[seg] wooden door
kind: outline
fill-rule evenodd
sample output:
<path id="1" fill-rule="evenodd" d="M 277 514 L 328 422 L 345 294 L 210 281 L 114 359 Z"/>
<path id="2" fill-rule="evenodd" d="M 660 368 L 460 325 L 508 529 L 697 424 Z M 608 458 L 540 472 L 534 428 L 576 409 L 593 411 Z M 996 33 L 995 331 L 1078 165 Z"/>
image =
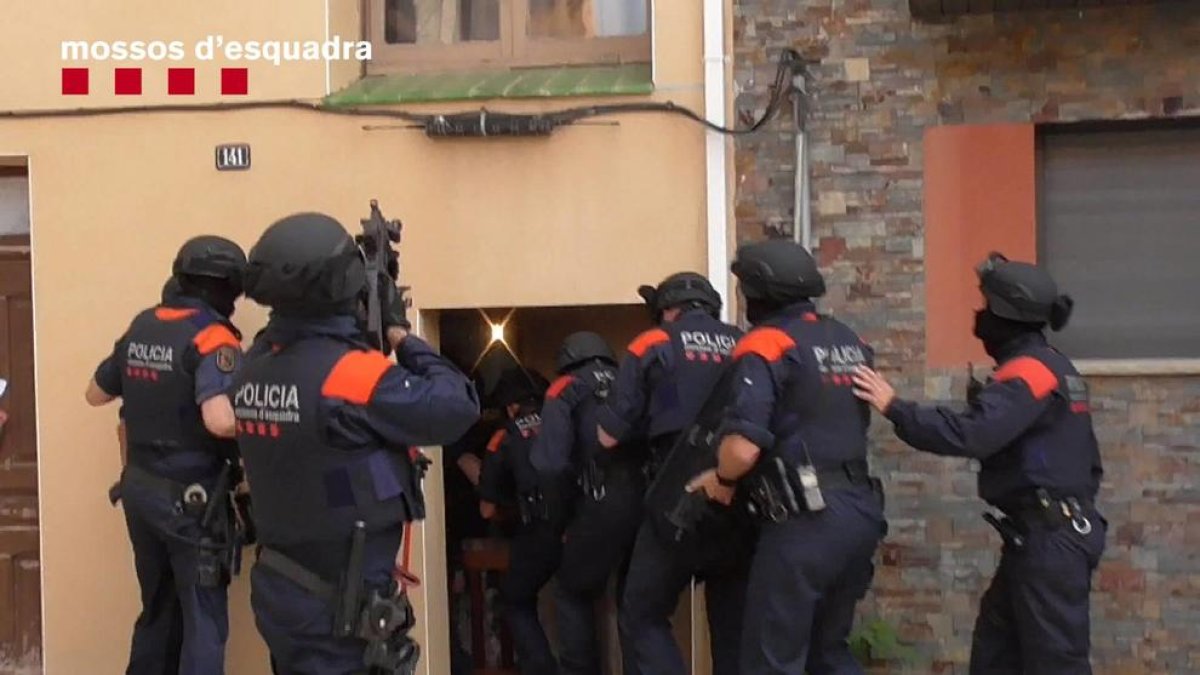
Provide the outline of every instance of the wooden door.
<path id="1" fill-rule="evenodd" d="M 37 472 L 37 449 L 34 386 L 34 363 L 30 259 L 27 237 L 25 246 L 0 245 L 0 376 L 8 380 L 8 388 L 0 404 L 9 417 L 0 434 L 0 673 L 41 673 L 41 631 Z"/>

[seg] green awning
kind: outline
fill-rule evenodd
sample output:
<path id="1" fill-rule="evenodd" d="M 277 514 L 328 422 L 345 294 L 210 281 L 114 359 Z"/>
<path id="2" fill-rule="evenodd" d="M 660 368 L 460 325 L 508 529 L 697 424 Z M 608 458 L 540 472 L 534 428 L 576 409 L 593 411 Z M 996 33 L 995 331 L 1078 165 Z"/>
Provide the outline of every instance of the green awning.
<path id="1" fill-rule="evenodd" d="M 440 73 L 424 73 L 369 76 L 326 98 L 324 104 L 332 106 L 356 106 L 505 98 L 539 98 L 585 96 L 639 95 L 652 93 L 653 89 L 651 66 L 646 63 L 612 66 L 558 67 L 511 70 L 487 70 Z"/>

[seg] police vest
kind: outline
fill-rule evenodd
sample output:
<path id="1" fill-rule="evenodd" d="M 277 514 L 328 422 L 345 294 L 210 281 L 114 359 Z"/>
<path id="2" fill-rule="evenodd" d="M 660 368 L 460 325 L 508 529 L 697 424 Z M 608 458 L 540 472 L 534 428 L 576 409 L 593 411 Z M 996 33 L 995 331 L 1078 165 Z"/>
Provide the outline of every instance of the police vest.
<path id="1" fill-rule="evenodd" d="M 505 427 L 506 450 L 509 454 L 509 465 L 512 471 L 515 486 L 519 494 L 533 493 L 539 486 L 538 474 L 530 459 L 530 452 L 541 429 L 540 405 L 523 407 L 515 419 L 509 421 Z"/>
<path id="2" fill-rule="evenodd" d="M 984 461 L 978 478 L 979 497 L 995 505 L 1005 505 L 1014 499 L 1039 488 L 1046 488 L 1052 495 L 1090 500 L 1096 495 L 1103 472 L 1098 445 L 1092 426 L 1088 386 L 1070 361 L 1062 354 L 1048 345 L 1037 345 L 1004 362 L 991 376 L 996 381 L 1024 380 L 1036 398 L 1051 398 L 1048 407 L 1034 424 L 1007 447 Z"/>
<path id="3" fill-rule="evenodd" d="M 853 394 L 852 375 L 856 366 L 873 366 L 873 352 L 854 331 L 837 320 L 806 312 L 776 317 L 763 323 L 738 343 L 735 359 L 752 352 L 774 364 L 782 362 L 784 369 L 783 389 L 777 395 L 772 427 L 777 443 L 769 451 L 794 464 L 811 464 L 819 470 L 836 470 L 847 462 L 866 459 L 870 408 Z"/>
<path id="4" fill-rule="evenodd" d="M 392 364 L 382 353 L 363 349 L 332 337 L 311 337 L 248 361 L 236 379 L 234 402 L 239 444 L 254 497 L 255 517 L 260 542 L 268 546 L 282 546 L 345 539 L 357 521 L 364 521 L 368 533 L 391 528 L 404 521 L 423 517 L 423 500 L 406 448 L 386 448 L 382 440 L 360 447 L 339 447 L 329 438 L 328 414 L 354 417 L 355 407 L 367 405 L 378 381 Z"/>
<path id="5" fill-rule="evenodd" d="M 236 458 L 236 446 L 230 441 L 216 438 L 206 430 L 196 398 L 196 371 L 201 359 L 224 348 L 241 349 L 235 328 L 214 314 L 201 309 L 160 306 L 142 311 L 133 321 L 124 341 L 125 351 L 121 354 L 123 410 L 130 463 L 160 476 L 186 482 L 216 475 L 224 459 Z"/>
<path id="6" fill-rule="evenodd" d="M 631 352 L 640 358 L 653 347 L 666 344 L 669 348 L 662 351 L 662 362 L 651 373 L 648 395 L 648 436 L 652 441 L 677 433 L 691 424 L 723 370 L 722 366 L 730 361 L 736 344 L 742 333 L 739 328 L 724 323 L 703 311 L 688 311 L 676 320 L 642 334 L 630 347 Z"/>

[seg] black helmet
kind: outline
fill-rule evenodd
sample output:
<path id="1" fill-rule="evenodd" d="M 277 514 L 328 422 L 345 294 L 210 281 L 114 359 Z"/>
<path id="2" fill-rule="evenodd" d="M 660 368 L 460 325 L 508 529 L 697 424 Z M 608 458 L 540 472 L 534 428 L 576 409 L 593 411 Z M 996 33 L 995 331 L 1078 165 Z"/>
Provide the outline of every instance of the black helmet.
<path id="1" fill-rule="evenodd" d="M 546 390 L 545 379 L 533 372 L 517 367 L 503 372 L 493 390 L 492 399 L 496 406 L 503 408 L 511 404 L 532 402 L 541 398 Z"/>
<path id="2" fill-rule="evenodd" d="M 993 252 L 976 269 L 980 282 L 980 289 L 984 296 L 988 310 L 996 316 L 1017 322 L 1039 324 L 1049 323 L 1052 329 L 1058 331 L 1067 324 L 1074 302 L 1069 296 L 1060 294 L 1056 283 L 1046 271 L 1030 263 L 1010 261 L 1002 254 Z"/>
<path id="3" fill-rule="evenodd" d="M 769 300 L 778 303 L 786 303 L 823 296 L 826 290 L 825 282 L 811 254 L 801 245 L 785 239 L 773 239 L 740 246 L 730 269 L 740 281 L 743 295 L 749 300 Z"/>
<path id="4" fill-rule="evenodd" d="M 721 310 L 722 298 L 706 277 L 694 272 L 680 272 L 669 276 L 656 287 L 645 285 L 638 287 L 638 293 L 646 303 L 656 320 L 660 319 L 663 311 L 675 307 L 691 304 L 702 306 L 715 315 Z"/>
<path id="5" fill-rule="evenodd" d="M 326 215 L 315 213 L 302 213 L 283 218 L 269 227 L 250 251 L 245 288 L 247 296 L 284 314 L 312 316 L 354 312 L 356 301 L 365 284 L 365 266 L 362 256 L 353 239 L 338 221 Z"/>
<path id="6" fill-rule="evenodd" d="M 239 293 L 243 285 L 243 275 L 247 263 L 245 254 L 239 245 L 221 236 L 205 235 L 190 239 L 181 247 L 174 261 L 172 269 L 173 276 L 178 279 L 185 277 L 201 277 L 227 281 Z"/>
<path id="7" fill-rule="evenodd" d="M 174 300 L 184 291 L 178 279 L 173 276 L 168 278 L 162 289 L 161 296 L 161 301 L 164 305 Z"/>
<path id="8" fill-rule="evenodd" d="M 597 333 L 586 331 L 580 331 L 572 334 L 565 339 L 558 351 L 556 359 L 556 367 L 559 374 L 565 373 L 573 367 L 577 365 L 593 359 L 602 359 L 614 364 L 616 363 L 615 357 L 606 341 Z"/>

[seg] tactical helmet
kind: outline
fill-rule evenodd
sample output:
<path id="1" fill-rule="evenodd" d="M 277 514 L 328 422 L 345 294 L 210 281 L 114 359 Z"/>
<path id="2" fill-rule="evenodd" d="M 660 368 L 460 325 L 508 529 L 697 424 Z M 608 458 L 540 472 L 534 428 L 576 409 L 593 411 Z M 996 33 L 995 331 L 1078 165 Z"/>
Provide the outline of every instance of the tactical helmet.
<path id="1" fill-rule="evenodd" d="M 173 276 L 168 278 L 161 291 L 161 302 L 165 304 L 175 300 L 183 291 L 182 287 L 178 279 Z"/>
<path id="2" fill-rule="evenodd" d="M 500 377 L 492 392 L 492 399 L 496 406 L 502 408 L 515 403 L 522 403 L 540 399 L 544 393 L 546 388 L 545 379 L 533 372 L 517 367 L 505 371 Z"/>
<path id="3" fill-rule="evenodd" d="M 976 269 L 980 282 L 980 288 L 989 311 L 999 317 L 1019 322 L 1040 324 L 1049 323 L 1052 329 L 1057 331 L 1067 324 L 1074 303 L 1070 296 L 1059 294 L 1057 285 L 1046 271 L 1030 263 L 1010 261 L 1002 254 L 993 252 Z"/>
<path id="4" fill-rule="evenodd" d="M 825 282 L 811 254 L 801 245 L 789 240 L 774 239 L 740 246 L 730 269 L 739 280 L 744 296 L 751 300 L 768 300 L 780 303 L 786 303 L 823 296 L 826 290 Z"/>
<path id="5" fill-rule="evenodd" d="M 203 235 L 188 240 L 180 249 L 173 263 L 172 272 L 175 279 L 181 279 L 186 276 L 211 278 L 228 281 L 236 291 L 240 292 L 243 286 L 243 276 L 247 262 L 245 254 L 239 245 L 232 241 L 222 237 L 210 235 Z"/>
<path id="6" fill-rule="evenodd" d="M 319 316 L 342 313 L 353 313 L 356 301 L 365 284 L 365 265 L 360 251 L 352 238 L 338 221 L 326 215 L 317 213 L 301 213 L 286 217 L 271 225 L 251 249 L 246 272 L 246 293 L 248 297 L 281 313 L 306 316 Z"/>
<path id="7" fill-rule="evenodd" d="M 707 309 L 714 314 L 720 311 L 722 304 L 721 297 L 706 277 L 694 272 L 679 272 L 669 276 L 656 287 L 645 285 L 639 287 L 638 292 L 657 320 L 665 310 L 687 304 L 694 303 Z"/>
<path id="8" fill-rule="evenodd" d="M 580 331 L 572 334 L 565 339 L 558 351 L 556 358 L 556 367 L 559 374 L 565 373 L 573 367 L 577 365 L 593 359 L 601 359 L 613 364 L 617 363 L 615 357 L 606 341 L 597 333 L 586 331 Z"/>

